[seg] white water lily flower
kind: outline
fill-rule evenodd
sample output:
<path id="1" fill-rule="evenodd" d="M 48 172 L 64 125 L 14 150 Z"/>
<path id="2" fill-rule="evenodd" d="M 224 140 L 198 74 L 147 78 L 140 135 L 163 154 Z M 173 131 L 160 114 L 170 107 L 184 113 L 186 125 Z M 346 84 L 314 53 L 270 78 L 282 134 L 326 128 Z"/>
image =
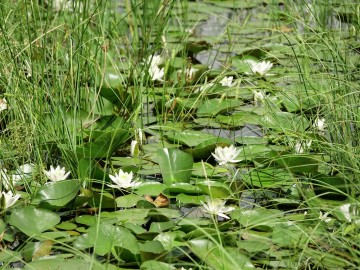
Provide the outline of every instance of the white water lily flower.
<path id="1" fill-rule="evenodd" d="M 17 202 L 21 195 L 19 194 L 14 195 L 11 190 L 10 192 L 9 190 L 6 194 L 3 190 L 1 201 L 2 201 L 3 209 L 6 209 L 12 206 Z"/>
<path id="2" fill-rule="evenodd" d="M 108 186 L 113 188 L 124 189 L 137 186 L 141 183 L 133 181 L 132 180 L 133 176 L 133 172 L 127 173 L 120 169 L 118 173 L 115 173 L 115 175 L 109 175 L 110 179 L 116 184 L 114 185 L 108 185 Z"/>
<path id="3" fill-rule="evenodd" d="M 217 198 L 216 199 L 210 200 L 209 199 L 206 203 L 202 202 L 201 203 L 204 208 L 204 211 L 210 214 L 215 215 L 222 217 L 226 219 L 230 219 L 231 218 L 224 214 L 232 211 L 236 208 L 232 207 L 226 207 L 225 205 L 226 201 L 222 201 L 221 199 Z"/>
<path id="4" fill-rule="evenodd" d="M 251 60 L 250 60 L 245 61 L 249 64 L 250 68 L 254 74 L 255 74 L 263 76 L 271 69 L 273 65 L 272 63 L 268 61 L 264 61 L 258 62 Z"/>
<path id="5" fill-rule="evenodd" d="M 76 9 L 78 7 L 81 12 L 83 5 L 82 3 L 78 1 L 66 0 L 52 0 L 51 3 L 51 4 L 53 11 L 58 12 L 63 10 L 73 12 L 74 10 L 74 5 Z"/>
<path id="6" fill-rule="evenodd" d="M 157 67 L 162 64 L 164 63 L 164 59 L 159 55 L 156 55 L 152 56 L 152 55 L 148 57 L 147 62 L 150 66 L 150 67 L 157 66 Z"/>
<path id="7" fill-rule="evenodd" d="M 65 168 L 66 167 L 60 168 L 59 164 L 54 170 L 54 168 L 51 164 L 49 171 L 43 170 L 44 174 L 49 178 L 49 180 L 53 181 L 53 182 L 65 180 L 69 175 L 70 173 L 70 171 L 66 173 Z"/>
<path id="8" fill-rule="evenodd" d="M 8 107 L 7 102 L 5 98 L 1 98 L 3 99 L 0 99 L 0 112 L 8 109 Z"/>
<path id="9" fill-rule="evenodd" d="M 200 92 L 206 91 L 207 90 L 214 86 L 214 83 L 207 83 L 209 84 L 202 85 L 199 89 Z"/>
<path id="10" fill-rule="evenodd" d="M 215 153 L 212 153 L 212 155 L 219 164 L 219 165 L 223 165 L 229 163 L 235 163 L 241 161 L 239 160 L 235 160 L 235 159 L 241 151 L 241 149 L 237 150 L 235 146 L 233 145 L 232 145 L 228 147 L 220 147 L 220 146 L 215 149 Z"/>
<path id="11" fill-rule="evenodd" d="M 326 125 L 325 118 L 317 118 L 314 124 L 313 125 L 314 128 L 318 129 L 318 131 L 323 132 L 325 131 Z"/>
<path id="12" fill-rule="evenodd" d="M 328 217 L 329 212 L 327 212 L 324 214 L 323 215 L 322 211 L 320 211 L 319 216 L 319 218 L 320 220 L 325 222 L 326 223 L 330 222 L 331 220 L 332 219 Z"/>
<path id="13" fill-rule="evenodd" d="M 233 86 L 233 76 L 228 76 L 230 77 L 225 77 L 219 82 L 222 86 L 226 86 L 229 87 Z"/>
<path id="14" fill-rule="evenodd" d="M 354 221 L 356 225 L 360 223 L 359 214 L 359 210 L 356 205 L 348 203 L 342 205 L 338 208 L 342 213 L 345 219 L 349 222 Z"/>
<path id="15" fill-rule="evenodd" d="M 25 177 L 28 177 L 28 175 L 23 173 L 24 172 L 19 172 L 19 174 L 8 174 L 7 170 L 4 168 L 2 169 L 0 169 L 0 178 L 4 188 L 7 190 L 11 189 L 12 187 L 17 186 L 20 181 L 21 180 Z"/>
<path id="16" fill-rule="evenodd" d="M 33 165 L 35 164 L 29 163 L 25 163 L 27 164 L 20 165 L 17 170 L 17 173 L 20 174 L 32 174 L 35 166 Z"/>
<path id="17" fill-rule="evenodd" d="M 198 70 L 199 69 L 193 68 L 189 68 L 191 69 L 187 69 L 186 72 L 186 76 L 189 80 L 193 79 L 193 77 Z"/>
<path id="18" fill-rule="evenodd" d="M 156 81 L 163 81 L 164 73 L 164 68 L 160 69 L 159 67 L 155 65 L 151 65 L 149 68 L 149 73 L 151 77 L 152 80 L 154 81 L 158 80 Z"/>
<path id="19" fill-rule="evenodd" d="M 310 147 L 312 143 L 312 140 L 306 140 L 304 141 L 297 141 L 294 148 L 295 148 L 295 152 L 299 154 L 301 154 L 305 152 L 306 149 L 307 151 Z"/>
<path id="20" fill-rule="evenodd" d="M 254 105 L 257 106 L 261 106 L 263 103 L 266 96 L 265 95 L 262 91 L 255 91 L 253 92 L 254 98 Z"/>

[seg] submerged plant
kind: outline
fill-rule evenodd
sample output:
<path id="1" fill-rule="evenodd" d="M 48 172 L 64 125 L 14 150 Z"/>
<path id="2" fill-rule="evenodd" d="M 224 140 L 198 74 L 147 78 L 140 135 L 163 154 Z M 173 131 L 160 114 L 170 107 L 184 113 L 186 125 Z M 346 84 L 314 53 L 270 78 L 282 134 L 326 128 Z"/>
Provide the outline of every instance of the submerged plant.
<path id="1" fill-rule="evenodd" d="M 71 171 L 67 172 L 65 171 L 65 167 L 61 168 L 60 168 L 59 164 L 55 169 L 51 164 L 50 166 L 50 170 L 48 171 L 45 170 L 43 171 L 45 175 L 50 179 L 48 180 L 55 182 L 64 180 L 69 176 L 70 172 Z"/>

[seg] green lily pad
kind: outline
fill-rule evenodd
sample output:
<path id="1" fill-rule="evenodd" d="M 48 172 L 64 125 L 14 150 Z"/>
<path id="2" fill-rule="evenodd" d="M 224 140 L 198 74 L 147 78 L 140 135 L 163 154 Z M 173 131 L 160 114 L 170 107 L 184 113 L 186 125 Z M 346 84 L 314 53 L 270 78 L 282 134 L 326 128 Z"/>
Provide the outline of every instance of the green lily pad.
<path id="1" fill-rule="evenodd" d="M 278 155 L 275 147 L 270 146 L 261 144 L 256 144 L 252 145 L 246 145 L 240 148 L 242 150 L 236 158 L 238 160 L 245 161 L 267 159 L 275 157 Z"/>
<path id="2" fill-rule="evenodd" d="M 41 203 L 42 206 L 48 208 L 48 207 L 52 208 L 56 208 L 65 206 L 69 202 L 76 196 L 80 188 L 80 184 L 78 180 L 62 180 L 64 181 L 50 182 L 46 183 L 45 185 L 41 187 L 34 198 L 33 203 Z"/>
<path id="3" fill-rule="evenodd" d="M 56 258 L 48 258 L 34 261 L 30 262 L 25 265 L 24 270 L 47 270 L 51 269 L 64 270 L 72 269 L 81 270 L 88 270 L 90 266 L 92 270 L 119 270 L 119 268 L 113 265 L 106 263 L 101 264 L 95 260 L 90 261 L 80 260 L 82 259 L 54 257 Z"/>
<path id="4" fill-rule="evenodd" d="M 223 125 L 225 125 L 229 127 L 239 127 L 244 126 L 247 124 L 259 125 L 260 123 L 260 116 L 254 113 L 241 111 L 242 112 L 238 112 L 231 115 L 219 115 L 216 117 L 216 121 Z"/>
<path id="5" fill-rule="evenodd" d="M 224 183 L 215 181 L 211 181 L 207 180 L 208 181 L 205 181 L 197 183 L 197 186 L 207 194 L 213 198 L 218 198 L 225 199 L 231 196 L 231 191 L 228 185 Z"/>
<path id="6" fill-rule="evenodd" d="M 141 269 L 146 270 L 152 270 L 156 269 L 157 270 L 176 270 L 176 268 L 170 264 L 162 262 L 161 262 L 154 260 L 149 260 L 142 263 L 141 268 Z"/>
<path id="7" fill-rule="evenodd" d="M 232 140 L 225 138 L 219 137 L 217 138 L 213 138 L 203 142 L 193 148 L 188 150 L 187 152 L 191 153 L 194 158 L 202 159 L 206 159 L 211 156 L 211 153 L 214 152 L 215 148 L 220 145 L 222 146 L 225 145 L 229 145 L 234 144 Z"/>
<path id="8" fill-rule="evenodd" d="M 237 136 L 235 139 L 236 142 L 240 144 L 247 145 L 267 144 L 268 143 L 268 139 L 265 137 L 247 136 Z"/>
<path id="9" fill-rule="evenodd" d="M 175 148 L 165 148 L 157 150 L 157 152 L 161 174 L 162 174 L 164 184 L 169 186 L 173 183 L 188 183 L 190 180 L 193 164 L 193 159 L 191 155 L 180 150 Z"/>
<path id="10" fill-rule="evenodd" d="M 304 132 L 309 126 L 309 121 L 304 117 L 300 115 L 295 114 L 286 112 L 272 112 L 271 114 L 267 114 L 261 118 L 261 123 L 264 127 L 273 129 L 282 132 Z"/>
<path id="11" fill-rule="evenodd" d="M 100 226 L 94 226 L 89 228 L 87 233 L 78 237 L 74 242 L 74 247 L 78 249 L 83 250 L 89 248 L 94 247 L 94 252 L 99 255 L 103 256 L 107 254 L 111 251 L 113 247 L 120 247 L 129 250 L 132 254 L 137 254 L 140 252 L 139 245 L 135 236 L 127 229 L 119 226 L 115 226 L 110 224 L 105 223 L 101 223 Z"/>
<path id="12" fill-rule="evenodd" d="M 187 183 L 173 183 L 164 190 L 164 193 L 167 194 L 172 194 L 170 195 L 182 193 L 189 194 L 197 194 L 202 193 L 202 190 L 199 188 L 191 184 Z"/>
<path id="13" fill-rule="evenodd" d="M 204 195 L 190 195 L 181 193 L 176 196 L 176 201 L 181 204 L 188 204 L 201 205 L 201 202 L 205 202 L 206 200 L 206 196 Z"/>
<path id="14" fill-rule="evenodd" d="M 135 194 L 129 194 L 127 195 L 121 196 L 115 199 L 116 203 L 117 203 L 117 207 L 126 207 L 124 208 L 132 207 L 136 206 L 137 202 L 141 200 L 144 200 L 144 198 Z"/>
<path id="15" fill-rule="evenodd" d="M 36 208 L 31 206 L 26 206 L 22 208 L 17 208 L 12 211 L 9 221 L 10 224 L 29 236 L 34 236 L 54 227 L 54 226 L 60 222 L 60 216 L 57 214 L 49 210 L 40 208 Z M 31 226 L 28 225 L 31 224 Z"/>
<path id="16" fill-rule="evenodd" d="M 242 269 L 247 270 L 252 269 L 256 269 L 249 258 L 245 255 L 239 252 L 238 248 L 225 248 L 220 245 L 213 242 L 209 240 L 203 239 L 195 239 L 189 241 L 190 248 L 194 254 L 207 264 L 210 267 L 216 269 L 232 270 L 233 269 Z"/>
<path id="17" fill-rule="evenodd" d="M 175 132 L 169 132 L 165 134 L 165 137 L 170 140 L 176 143 L 182 144 L 190 147 L 194 147 L 200 144 L 201 143 L 211 139 L 217 139 L 218 137 L 214 135 L 204 132 L 192 130 L 187 130 L 179 132 L 173 133 Z"/>
<path id="18" fill-rule="evenodd" d="M 268 231 L 277 224 L 280 222 L 279 218 L 284 217 L 284 212 L 276 209 L 257 208 L 253 209 L 239 209 L 231 212 L 231 218 L 236 220 L 243 226 L 250 229 L 255 229 L 259 231 Z"/>
<path id="19" fill-rule="evenodd" d="M 278 158 L 275 160 L 276 164 L 289 170 L 292 172 L 298 172 L 313 173 L 317 172 L 320 161 L 319 159 L 314 157 L 310 155 L 282 155 L 282 156 Z"/>
<path id="20" fill-rule="evenodd" d="M 267 188 L 286 187 L 290 187 L 295 183 L 295 179 L 291 172 L 285 169 L 274 168 L 268 167 L 270 168 L 264 168 L 254 169 L 250 170 L 247 174 L 241 175 L 244 181 L 251 186 Z"/>
<path id="21" fill-rule="evenodd" d="M 145 182 L 140 185 L 136 187 L 134 192 L 138 195 L 141 196 L 145 195 L 156 196 L 163 192 L 163 191 L 167 186 L 161 183 L 157 182 Z"/>
<path id="22" fill-rule="evenodd" d="M 85 143 L 84 146 L 79 146 L 76 148 L 76 152 L 80 157 L 89 158 L 101 158 L 110 157 L 113 153 L 113 152 L 117 150 L 119 146 L 129 139 L 129 134 L 128 130 L 120 129 L 117 129 L 106 132 L 103 132 L 102 135 L 98 136 L 93 142 Z"/>
<path id="23" fill-rule="evenodd" d="M 193 170 L 192 174 L 194 177 L 209 178 L 220 178 L 224 176 L 228 171 L 227 169 L 221 166 L 215 166 L 215 167 L 210 164 L 206 162 L 195 162 L 193 166 Z"/>
<path id="24" fill-rule="evenodd" d="M 228 112 L 232 111 L 244 103 L 240 100 L 230 99 L 222 100 L 224 99 L 210 99 L 206 101 L 200 106 L 199 107 L 197 111 L 197 116 L 200 117 L 205 117 L 214 116 L 220 113 L 224 112 Z"/>

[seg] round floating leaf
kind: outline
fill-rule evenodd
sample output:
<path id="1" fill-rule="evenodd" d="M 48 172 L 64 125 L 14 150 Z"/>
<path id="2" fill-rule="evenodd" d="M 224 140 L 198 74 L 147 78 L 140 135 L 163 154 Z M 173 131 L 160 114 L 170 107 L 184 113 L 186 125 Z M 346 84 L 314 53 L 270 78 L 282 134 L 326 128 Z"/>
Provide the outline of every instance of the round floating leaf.
<path id="1" fill-rule="evenodd" d="M 268 143 L 268 139 L 265 137 L 247 136 L 237 136 L 235 139 L 236 142 L 240 144 L 247 145 L 267 144 Z"/>
<path id="2" fill-rule="evenodd" d="M 252 186 L 259 187 L 269 188 L 286 187 L 290 187 L 295 183 L 295 179 L 291 172 L 285 169 L 274 168 L 268 167 L 270 168 L 264 168 L 254 169 L 250 171 L 246 174 L 242 175 L 242 179 L 248 184 Z"/>
<path id="3" fill-rule="evenodd" d="M 227 112 L 232 111 L 239 106 L 243 104 L 241 100 L 229 99 L 223 100 L 225 99 L 210 99 L 206 101 L 198 108 L 197 112 L 197 116 L 200 117 L 214 116 L 222 112 Z"/>
<path id="4" fill-rule="evenodd" d="M 228 171 L 227 169 L 221 166 L 215 166 L 215 167 L 208 163 L 204 162 L 195 162 L 193 166 L 193 170 L 192 175 L 196 177 L 207 178 L 209 177 L 214 178 L 219 178 L 224 176 Z"/>
<path id="5" fill-rule="evenodd" d="M 257 230 L 264 231 L 268 231 L 278 223 L 281 221 L 278 219 L 284 216 L 284 212 L 276 209 L 257 208 L 255 209 L 240 209 L 236 210 L 231 213 L 231 218 L 237 220 L 241 225 L 250 229 L 256 228 Z"/>
<path id="6" fill-rule="evenodd" d="M 251 269 L 255 269 L 255 266 L 252 264 L 250 259 L 239 251 L 237 248 L 225 248 L 208 240 L 204 239 L 195 239 L 189 241 L 189 246 L 193 253 L 203 261 L 210 267 L 214 269 L 222 269 L 227 270 L 240 269 L 247 270 Z"/>
<path id="7" fill-rule="evenodd" d="M 241 160 L 248 161 L 256 159 L 268 159 L 277 156 L 277 150 L 276 148 L 261 144 L 257 144 L 253 145 L 246 145 L 240 148 L 241 152 L 239 154 L 236 159 Z"/>
<path id="8" fill-rule="evenodd" d="M 313 173 L 317 171 L 319 166 L 320 160 L 310 155 L 283 155 L 274 161 L 281 166 L 291 171 L 292 172 L 298 172 Z"/>
<path id="9" fill-rule="evenodd" d="M 221 124 L 225 125 L 228 127 L 239 127 L 244 126 L 247 124 L 259 125 L 260 123 L 260 116 L 254 113 L 250 112 L 240 111 L 242 112 L 238 112 L 231 115 L 219 115 L 214 119 Z"/>
<path id="10" fill-rule="evenodd" d="M 202 193 L 202 190 L 199 188 L 191 184 L 187 183 L 174 183 L 167 187 L 164 191 L 165 194 L 177 194 L 181 193 L 190 194 L 197 194 Z"/>
<path id="11" fill-rule="evenodd" d="M 322 194 L 327 197 L 331 197 L 332 199 L 336 199 L 343 200 L 350 191 L 350 186 L 351 184 L 343 178 L 339 176 L 335 175 L 336 176 L 330 176 L 321 174 L 317 174 L 319 175 L 314 176 L 312 180 L 314 186 L 314 190 L 316 194 Z"/>
<path id="12" fill-rule="evenodd" d="M 170 264 L 164 263 L 165 262 L 161 262 L 154 260 L 149 260 L 147 261 L 146 261 L 141 265 L 141 269 L 146 270 L 155 270 L 153 269 L 160 270 L 176 270 L 176 268 Z"/>
<path id="13" fill-rule="evenodd" d="M 94 226 L 89 228 L 87 233 L 77 238 L 74 243 L 74 247 L 81 250 L 89 248 L 94 247 L 94 252 L 99 255 L 103 256 L 107 254 L 111 251 L 113 247 L 120 247 L 128 250 L 134 254 L 139 254 L 139 245 L 135 236 L 127 229 L 119 226 L 115 226 L 110 224 L 102 223 L 98 226 Z"/>
<path id="14" fill-rule="evenodd" d="M 190 180 L 193 164 L 193 157 L 189 154 L 175 148 L 164 148 L 158 150 L 157 153 L 160 169 L 163 179 L 164 184 L 169 185 L 173 183 L 180 183 L 178 182 L 188 183 Z"/>
<path id="15" fill-rule="evenodd" d="M 14 209 L 10 216 L 9 223 L 13 226 L 17 228 L 24 233 L 29 236 L 33 236 L 45 231 L 53 227 L 60 222 L 60 216 L 47 209 L 35 208 L 31 206 L 26 206 L 26 207 Z"/>
<path id="16" fill-rule="evenodd" d="M 115 150 L 117 150 L 121 144 L 122 144 L 129 138 L 129 134 L 128 130 L 122 129 L 116 129 L 106 132 L 105 132 L 96 138 L 93 142 L 85 143 L 84 146 L 79 146 L 76 148 L 76 152 L 80 157 L 87 158 L 103 158 L 111 156 Z"/>
<path id="17" fill-rule="evenodd" d="M 137 202 L 141 200 L 144 200 L 144 198 L 135 194 L 129 194 L 127 195 L 121 196 L 115 199 L 116 203 L 117 203 L 117 207 L 126 207 L 124 208 L 132 207 L 136 206 Z"/>
<path id="18" fill-rule="evenodd" d="M 197 186 L 207 194 L 213 198 L 220 198 L 224 199 L 229 197 L 231 195 L 231 191 L 228 185 L 222 182 L 212 181 L 202 181 L 204 182 L 197 183 Z"/>
<path id="19" fill-rule="evenodd" d="M 309 123 L 307 119 L 303 116 L 287 112 L 275 112 L 271 114 L 272 115 L 268 114 L 264 115 L 261 119 L 261 123 L 264 127 L 269 128 L 283 132 L 287 130 L 287 131 L 296 132 L 303 132 L 309 127 Z"/>
<path id="20" fill-rule="evenodd" d="M 217 146 L 222 145 L 229 145 L 233 144 L 233 141 L 229 139 L 225 138 L 217 137 L 219 138 L 213 138 L 205 141 L 201 143 L 192 149 L 186 152 L 190 152 L 194 158 L 198 158 L 207 159 L 215 149 Z"/>
<path id="21" fill-rule="evenodd" d="M 202 195 L 196 196 L 196 195 L 178 194 L 176 197 L 176 201 L 181 204 L 191 204 L 200 205 L 201 203 L 206 201 L 206 196 Z"/>
<path id="22" fill-rule="evenodd" d="M 176 132 L 169 132 L 165 134 L 166 138 L 176 143 L 186 145 L 190 147 L 194 147 L 200 144 L 201 143 L 211 139 L 218 139 L 218 136 L 213 135 L 205 132 L 192 130 L 184 130 L 186 131 Z"/>
<path id="23" fill-rule="evenodd" d="M 80 270 L 86 270 L 90 269 L 97 270 L 118 270 L 119 268 L 113 265 L 105 263 L 101 264 L 95 260 L 89 261 L 71 258 L 63 259 L 65 258 L 56 257 L 58 258 L 53 258 L 37 260 L 26 264 L 23 270 L 50 270 L 48 269 L 65 270 L 73 269 Z"/>
<path id="24" fill-rule="evenodd" d="M 35 197 L 33 202 L 38 203 L 40 202 L 43 206 L 47 208 L 48 206 L 53 207 L 60 207 L 64 206 L 74 198 L 80 189 L 80 185 L 79 181 L 75 180 L 62 180 L 64 181 L 50 182 L 46 183 L 45 185 L 40 188 Z"/>
<path id="25" fill-rule="evenodd" d="M 167 186 L 163 184 L 158 182 L 145 182 L 135 188 L 135 193 L 140 196 L 146 195 L 155 196 L 156 196 L 163 192 L 163 191 L 166 187 Z"/>

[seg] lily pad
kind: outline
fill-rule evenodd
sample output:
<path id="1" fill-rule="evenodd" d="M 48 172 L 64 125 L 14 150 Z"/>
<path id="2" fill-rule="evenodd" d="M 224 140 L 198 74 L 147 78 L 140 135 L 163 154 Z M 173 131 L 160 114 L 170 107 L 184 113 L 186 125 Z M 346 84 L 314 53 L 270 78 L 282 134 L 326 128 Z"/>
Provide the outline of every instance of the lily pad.
<path id="1" fill-rule="evenodd" d="M 247 270 L 252 269 L 256 269 L 249 258 L 245 255 L 239 252 L 239 250 L 235 248 L 225 248 L 220 245 L 213 242 L 209 240 L 203 239 L 195 239 L 189 241 L 190 248 L 195 254 L 199 258 L 212 268 L 217 269 L 231 270 L 234 269 L 242 269 Z"/>
<path id="2" fill-rule="evenodd" d="M 99 136 L 92 142 L 85 143 L 84 146 L 79 146 L 76 148 L 76 152 L 80 157 L 89 158 L 101 158 L 110 157 L 113 153 L 122 144 L 129 138 L 129 134 L 128 130 L 120 129 L 110 131 L 106 132 Z"/>
<path id="3" fill-rule="evenodd" d="M 26 206 L 22 208 L 18 208 L 14 209 L 10 216 L 9 223 L 13 226 L 17 228 L 24 233 L 29 236 L 34 236 L 54 227 L 54 226 L 60 222 L 60 216 L 57 214 L 49 210 L 40 208 L 36 208 L 31 206 Z M 31 224 L 31 226 L 28 225 Z"/>
<path id="4" fill-rule="evenodd" d="M 107 254 L 111 251 L 113 247 L 119 247 L 124 248 L 130 251 L 131 253 L 136 254 L 140 252 L 139 245 L 137 241 L 135 236 L 127 229 L 120 226 L 115 226 L 107 223 L 103 223 L 98 226 L 94 226 L 89 228 L 87 233 L 78 237 L 74 243 L 74 247 L 82 250 L 87 248 L 94 247 L 94 252 L 99 255 L 103 256 Z"/>
<path id="5" fill-rule="evenodd" d="M 224 183 L 216 181 L 212 181 L 206 180 L 208 181 L 205 181 L 197 183 L 197 186 L 212 198 L 218 198 L 225 199 L 231 196 L 231 191 L 228 185 Z"/>
<path id="6" fill-rule="evenodd" d="M 190 180 L 193 164 L 193 159 L 191 155 L 180 150 L 175 148 L 164 148 L 157 151 L 159 163 L 160 168 L 164 183 L 169 186 L 173 183 L 188 183 Z"/>
<path id="7" fill-rule="evenodd" d="M 214 135 L 204 132 L 192 130 L 184 130 L 186 131 L 176 132 L 177 133 L 170 132 L 166 133 L 165 137 L 170 140 L 176 143 L 182 144 L 190 147 L 194 147 L 208 140 L 213 139 L 217 139 L 218 137 Z"/>
<path id="8" fill-rule="evenodd" d="M 240 100 L 230 99 L 222 100 L 224 99 L 210 99 L 206 101 L 200 106 L 199 107 L 197 111 L 197 116 L 199 117 L 203 117 L 214 116 L 220 113 L 224 112 L 228 112 L 232 111 L 244 103 Z"/>
<path id="9" fill-rule="evenodd" d="M 164 191 L 165 194 L 172 194 L 170 195 L 182 193 L 187 194 L 197 194 L 202 193 L 202 190 L 199 188 L 191 184 L 187 183 L 174 183 L 167 187 Z"/>
<path id="10" fill-rule="evenodd" d="M 274 168 L 268 167 L 270 168 L 259 168 L 250 170 L 249 173 L 242 175 L 243 180 L 249 185 L 251 186 L 267 188 L 288 187 L 292 186 L 295 182 L 295 178 L 292 173 L 285 169 Z"/>
<path id="11" fill-rule="evenodd" d="M 54 207 L 56 208 L 65 206 L 69 202 L 76 196 L 80 188 L 80 184 L 78 180 L 62 180 L 64 181 L 50 182 L 46 183 L 45 185 L 40 188 L 35 197 L 33 203 L 41 203 L 42 206 L 48 208 L 48 207 L 52 208 Z"/>

